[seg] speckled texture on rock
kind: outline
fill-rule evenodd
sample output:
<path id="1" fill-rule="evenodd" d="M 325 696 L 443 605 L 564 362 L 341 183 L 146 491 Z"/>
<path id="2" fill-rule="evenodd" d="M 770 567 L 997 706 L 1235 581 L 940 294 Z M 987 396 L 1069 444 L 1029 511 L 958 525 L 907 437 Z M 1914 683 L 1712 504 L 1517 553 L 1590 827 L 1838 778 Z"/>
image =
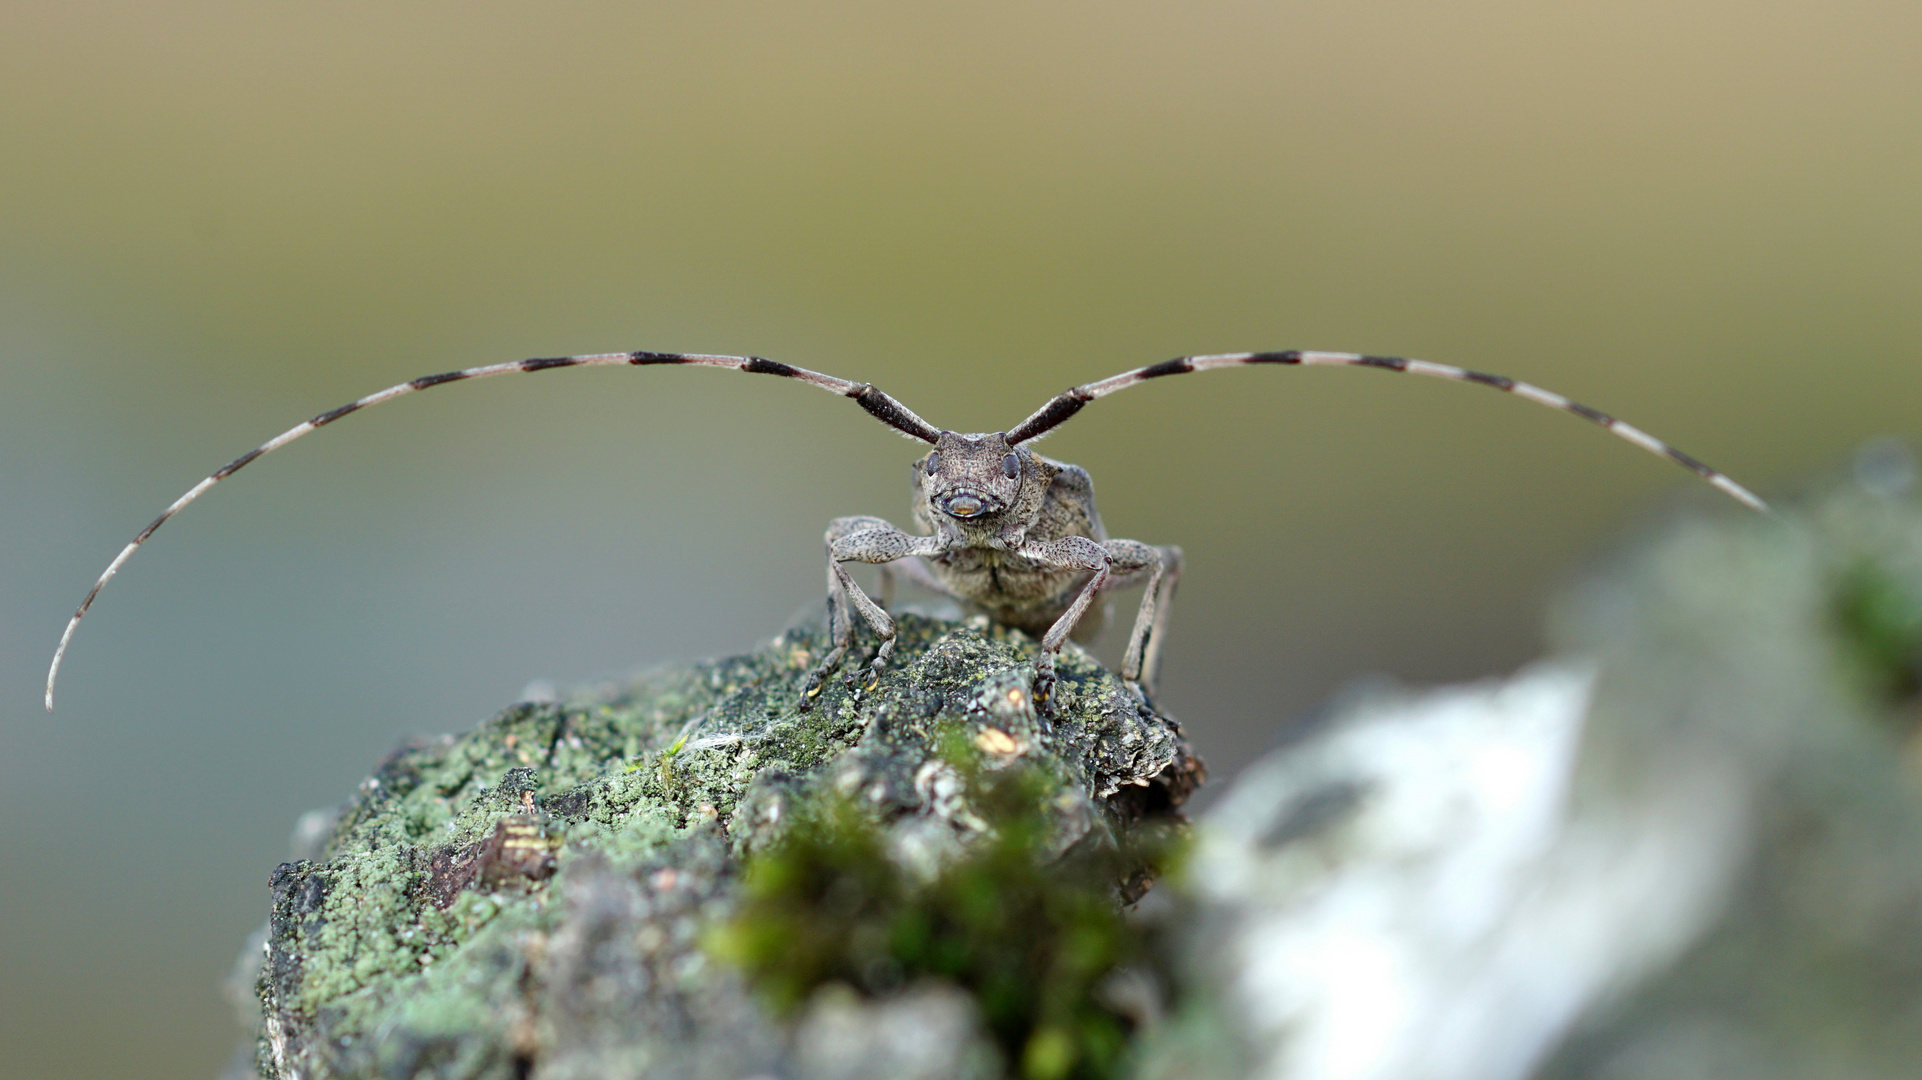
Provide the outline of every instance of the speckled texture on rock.
<path id="1" fill-rule="evenodd" d="M 830 683 L 810 713 L 794 709 L 803 678 L 824 644 L 818 629 L 794 629 L 747 656 L 662 669 L 627 683 L 584 690 L 554 703 L 513 705 L 469 734 L 412 744 L 390 756 L 344 809 L 318 859 L 283 864 L 272 876 L 272 915 L 259 987 L 264 1011 L 257 1064 L 268 1077 L 580 1078 L 625 1075 L 728 1079 L 789 1068 L 793 1036 L 700 948 L 700 936 L 730 912 L 740 858 L 780 835 L 791 799 L 827 785 L 897 824 L 905 873 L 968 838 L 974 818 L 929 741 L 939 725 L 966 724 L 982 750 L 1048 764 L 1078 795 L 1052 804 L 1058 846 L 1107 843 L 1137 820 L 1172 813 L 1203 775 L 1173 722 L 1146 707 L 1089 656 L 1072 647 L 1061 657 L 1057 718 L 1042 724 L 1026 696 L 1033 641 L 978 618 L 957 623 L 905 614 L 892 668 L 870 694 Z"/>

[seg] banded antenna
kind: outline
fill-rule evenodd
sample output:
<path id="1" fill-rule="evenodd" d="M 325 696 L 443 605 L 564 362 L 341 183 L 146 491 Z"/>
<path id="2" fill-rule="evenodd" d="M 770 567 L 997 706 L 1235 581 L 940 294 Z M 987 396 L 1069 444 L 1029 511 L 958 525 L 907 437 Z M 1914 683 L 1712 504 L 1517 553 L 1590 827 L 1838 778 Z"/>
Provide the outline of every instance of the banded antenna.
<path id="1" fill-rule="evenodd" d="M 1762 513 L 1771 512 L 1765 502 L 1722 472 L 1623 421 L 1555 393 L 1518 380 L 1421 360 L 1350 353 L 1290 350 L 1281 352 L 1232 353 L 1179 357 L 1069 389 L 1046 403 L 1005 435 L 1010 444 L 1037 441 L 1075 415 L 1089 402 L 1157 377 L 1255 364 L 1354 366 L 1429 376 L 1491 387 L 1594 422 L 1625 441 L 1683 466 L 1742 504 Z"/>
<path id="2" fill-rule="evenodd" d="M 889 395 L 872 386 L 757 357 L 648 352 L 644 351 L 534 359 L 465 369 L 420 377 L 363 397 L 323 413 L 288 430 L 225 465 L 192 487 L 165 509 L 116 555 L 94 584 L 66 626 L 51 663 L 45 691 L 45 708 L 53 712 L 54 690 L 61 663 L 80 622 L 102 590 L 132 556 L 168 520 L 220 482 L 258 458 L 354 412 L 436 386 L 490 376 L 592 366 L 696 365 L 793 378 L 841 396 L 852 398 L 878 420 L 910 438 L 933 444 L 941 433 Z"/>

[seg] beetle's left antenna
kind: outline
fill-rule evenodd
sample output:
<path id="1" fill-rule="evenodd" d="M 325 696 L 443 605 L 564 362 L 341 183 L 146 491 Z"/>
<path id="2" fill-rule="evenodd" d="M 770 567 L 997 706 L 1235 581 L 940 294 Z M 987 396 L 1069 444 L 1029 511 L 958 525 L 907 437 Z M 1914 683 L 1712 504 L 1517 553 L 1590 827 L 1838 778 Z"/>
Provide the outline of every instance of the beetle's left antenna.
<path id="1" fill-rule="evenodd" d="M 930 443 L 937 442 L 939 431 L 890 396 L 869 384 L 854 382 L 759 357 L 647 352 L 627 352 L 524 360 L 423 376 L 385 389 L 323 413 L 288 430 L 235 459 L 200 481 L 166 508 L 116 555 L 91 588 L 63 631 L 49 669 L 45 697 L 46 710 L 53 711 L 55 685 L 62 661 L 78 626 L 101 591 L 132 556 L 164 523 L 221 481 L 258 458 L 351 413 L 431 387 L 488 376 L 592 366 L 696 365 L 793 378 L 856 401 L 871 415 L 906 436 Z"/>
<path id="2" fill-rule="evenodd" d="M 1337 352 L 1291 350 L 1287 351 L 1201 355 L 1179 357 L 1069 389 L 1049 401 L 1004 436 L 1010 444 L 1017 444 L 1040 439 L 1078 413 L 1087 403 L 1134 385 L 1165 376 L 1248 365 L 1350 366 L 1414 374 L 1486 386 L 1588 420 L 1621 439 L 1682 466 L 1732 498 L 1758 512 L 1771 513 L 1766 502 L 1722 472 L 1623 421 L 1548 390 L 1515 379 L 1416 359 Z"/>

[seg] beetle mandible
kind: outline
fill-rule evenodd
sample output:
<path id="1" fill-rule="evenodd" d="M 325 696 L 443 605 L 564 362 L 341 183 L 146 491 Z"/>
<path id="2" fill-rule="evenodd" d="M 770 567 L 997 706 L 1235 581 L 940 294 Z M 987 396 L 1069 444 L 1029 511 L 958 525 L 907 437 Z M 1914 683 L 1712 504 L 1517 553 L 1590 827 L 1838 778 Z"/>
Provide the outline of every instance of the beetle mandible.
<path id="1" fill-rule="evenodd" d="M 1044 716 L 1051 709 L 1055 658 L 1102 592 L 1147 583 L 1123 661 L 1122 678 L 1145 702 L 1153 692 L 1161 643 L 1180 566 L 1180 549 L 1107 537 L 1095 507 L 1091 480 L 1086 470 L 1038 455 L 1029 447 L 1094 400 L 1154 378 L 1243 365 L 1358 366 L 1480 384 L 1587 419 L 1645 450 L 1669 458 L 1755 511 L 1768 511 L 1765 502 L 1718 470 L 1615 418 L 1528 383 L 1428 361 L 1351 353 L 1291 350 L 1180 357 L 1068 389 L 1004 433 L 962 434 L 936 428 L 878 388 L 763 358 L 645 351 L 536 359 L 464 369 L 416 378 L 319 414 L 228 463 L 181 495 L 117 554 L 89 591 L 60 637 L 48 674 L 45 703 L 50 712 L 59 668 L 79 623 L 106 584 L 161 525 L 216 484 L 257 458 L 353 412 L 428 388 L 488 376 L 590 366 L 696 365 L 792 378 L 854 400 L 883 424 L 934 447 L 915 467 L 913 518 L 923 533 L 906 533 L 881 518 L 853 517 L 832 521 L 827 533 L 830 651 L 805 682 L 799 707 L 807 709 L 853 646 L 857 616 L 875 631 L 881 643 L 862 666 L 870 686 L 880 678 L 894 647 L 894 620 L 849 576 L 844 563 L 861 562 L 897 567 L 908 577 L 1040 639 L 1033 684 L 1035 703 Z M 842 674 L 850 688 L 857 683 L 855 668 Z"/>

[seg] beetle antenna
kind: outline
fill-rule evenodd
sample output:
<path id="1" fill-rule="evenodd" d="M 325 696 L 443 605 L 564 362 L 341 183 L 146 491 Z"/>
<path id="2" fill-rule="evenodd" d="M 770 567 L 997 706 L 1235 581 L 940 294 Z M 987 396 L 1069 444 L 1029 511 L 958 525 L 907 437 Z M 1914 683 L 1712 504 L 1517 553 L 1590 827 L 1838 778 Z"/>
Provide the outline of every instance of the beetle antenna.
<path id="1" fill-rule="evenodd" d="M 792 378 L 857 401 L 867 412 L 904 435 L 932 444 L 938 440 L 939 431 L 887 394 L 866 383 L 858 383 L 758 357 L 648 352 L 627 352 L 525 360 L 428 375 L 384 389 L 318 415 L 286 431 L 232 461 L 206 477 L 173 502 L 116 555 L 92 587 L 62 633 L 46 679 L 45 707 L 51 713 L 58 671 L 79 623 L 103 588 L 132 556 L 165 522 L 218 483 L 256 459 L 353 412 L 440 385 L 490 376 L 592 366 L 638 366 L 678 364 L 722 368 Z"/>
<path id="2" fill-rule="evenodd" d="M 1631 425 L 1555 393 L 1518 380 L 1420 360 L 1350 353 L 1290 350 L 1279 352 L 1239 353 L 1179 357 L 1069 389 L 1046 403 L 1005 436 L 1011 444 L 1038 440 L 1079 412 L 1088 402 L 1157 377 L 1221 368 L 1257 364 L 1357 366 L 1428 376 L 1488 386 L 1594 422 L 1623 440 L 1681 465 L 1726 494 L 1754 510 L 1769 513 L 1768 504 L 1722 472 Z"/>

